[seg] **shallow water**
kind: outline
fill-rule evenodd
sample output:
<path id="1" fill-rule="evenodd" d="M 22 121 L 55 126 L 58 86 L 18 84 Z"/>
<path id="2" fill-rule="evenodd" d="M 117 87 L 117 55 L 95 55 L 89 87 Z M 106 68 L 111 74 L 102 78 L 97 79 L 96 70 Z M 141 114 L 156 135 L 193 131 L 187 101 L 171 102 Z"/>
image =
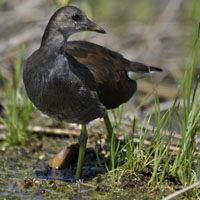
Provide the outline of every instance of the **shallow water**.
<path id="1" fill-rule="evenodd" d="M 101 199 L 118 199 L 122 200 L 129 199 L 160 199 L 162 195 L 159 191 L 158 194 L 150 194 L 145 187 L 136 188 L 135 187 L 125 189 L 117 188 L 112 188 L 112 183 L 106 182 L 105 183 L 104 174 L 106 170 L 99 167 L 94 154 L 92 153 L 92 149 L 89 149 L 86 154 L 85 165 L 83 171 L 84 182 L 74 182 L 73 178 L 75 171 L 75 166 L 71 168 L 71 174 L 68 172 L 68 181 L 61 171 L 57 173 L 51 172 L 48 177 L 49 180 L 44 176 L 47 169 L 47 164 L 59 149 L 66 144 L 66 138 L 58 137 L 38 137 L 34 135 L 31 143 L 25 147 L 8 148 L 2 143 L 0 143 L 0 164 L 0 199 L 14 199 L 12 200 L 21 199 L 41 199 L 39 200 L 48 199 L 68 199 L 72 200 Z M 63 181 L 56 180 L 61 178 Z M 57 176 L 61 172 L 61 176 Z M 37 176 L 38 171 L 40 176 Z"/>

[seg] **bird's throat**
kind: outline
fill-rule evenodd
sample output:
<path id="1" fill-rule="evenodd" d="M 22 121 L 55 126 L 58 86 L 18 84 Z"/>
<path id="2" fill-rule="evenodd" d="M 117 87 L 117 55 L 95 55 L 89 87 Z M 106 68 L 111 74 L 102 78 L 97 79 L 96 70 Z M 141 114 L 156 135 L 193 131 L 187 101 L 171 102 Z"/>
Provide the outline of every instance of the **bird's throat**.
<path id="1" fill-rule="evenodd" d="M 57 46 L 61 46 L 64 45 L 64 44 L 67 39 L 68 38 L 66 38 L 60 33 L 57 31 L 52 30 L 48 31 L 45 31 L 43 36 L 42 38 L 41 47 L 45 46 L 49 46 L 49 47 L 53 45 Z"/>

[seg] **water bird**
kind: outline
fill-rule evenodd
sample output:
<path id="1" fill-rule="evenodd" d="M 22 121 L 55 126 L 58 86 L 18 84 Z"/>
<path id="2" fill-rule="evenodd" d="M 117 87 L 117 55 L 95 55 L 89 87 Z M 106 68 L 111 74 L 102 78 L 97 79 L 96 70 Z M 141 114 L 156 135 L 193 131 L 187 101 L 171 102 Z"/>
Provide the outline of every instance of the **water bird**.
<path id="1" fill-rule="evenodd" d="M 81 176 L 87 141 L 87 133 L 86 124 L 91 121 L 97 118 L 103 118 L 110 138 L 113 130 L 107 113 L 107 109 L 113 109 L 126 102 L 133 96 L 137 88 L 136 79 L 152 72 L 159 72 L 163 71 L 159 68 L 128 60 L 118 53 L 96 44 L 85 41 L 67 41 L 72 34 L 83 31 L 91 31 L 101 33 L 107 33 L 104 29 L 87 18 L 86 14 L 78 8 L 73 6 L 66 6 L 57 10 L 50 19 L 47 25 L 42 38 L 41 45 L 26 61 L 23 71 L 23 80 L 27 94 L 31 101 L 40 111 L 49 116 L 58 120 L 81 124 L 82 126 L 79 138 L 79 152 L 78 161 L 75 178 L 79 179 Z"/>

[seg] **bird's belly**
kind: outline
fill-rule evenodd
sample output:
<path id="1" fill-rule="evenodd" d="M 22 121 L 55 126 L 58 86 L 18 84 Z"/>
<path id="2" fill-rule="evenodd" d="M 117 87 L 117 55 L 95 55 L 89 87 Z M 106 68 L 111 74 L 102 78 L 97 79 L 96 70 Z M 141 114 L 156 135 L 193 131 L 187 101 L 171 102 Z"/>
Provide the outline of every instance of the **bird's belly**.
<path id="1" fill-rule="evenodd" d="M 44 113 L 55 118 L 59 120 L 65 120 L 69 122 L 85 124 L 86 123 L 97 118 L 102 117 L 106 114 L 106 110 L 105 106 L 101 103 L 98 97 L 97 93 L 95 89 L 95 83 L 93 77 L 89 71 L 86 67 L 77 65 L 73 66 L 69 65 L 63 61 L 63 64 L 57 65 L 60 63 L 53 63 L 51 68 L 44 66 L 41 69 L 40 65 L 32 65 L 28 63 L 25 68 L 23 76 L 24 80 L 25 87 L 28 95 L 30 99 L 37 108 Z"/>
<path id="2" fill-rule="evenodd" d="M 100 118 L 104 116 L 106 112 L 106 108 L 103 105 L 99 100 L 96 92 L 92 91 L 88 88 L 83 86 L 84 85 L 76 86 L 70 85 L 70 87 L 63 84 L 54 86 L 56 85 L 45 86 L 41 84 L 40 90 L 36 92 L 31 91 L 30 96 L 27 88 L 27 92 L 29 97 L 34 104 L 39 110 L 48 115 L 58 120 L 63 120 L 74 123 L 79 123 L 84 124 L 95 119 L 100 117 Z M 38 95 L 31 95 L 36 94 Z"/>

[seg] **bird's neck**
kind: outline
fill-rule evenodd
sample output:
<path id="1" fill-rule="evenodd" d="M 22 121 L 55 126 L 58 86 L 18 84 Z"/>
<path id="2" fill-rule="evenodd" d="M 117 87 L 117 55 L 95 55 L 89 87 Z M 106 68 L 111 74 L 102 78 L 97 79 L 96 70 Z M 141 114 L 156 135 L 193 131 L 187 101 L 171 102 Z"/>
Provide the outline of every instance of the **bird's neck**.
<path id="1" fill-rule="evenodd" d="M 67 40 L 70 35 L 71 34 L 67 35 L 64 36 L 62 33 L 55 29 L 50 27 L 51 26 L 47 26 L 47 27 L 42 38 L 41 47 L 45 46 L 49 46 L 48 47 L 53 49 L 55 48 L 59 48 L 64 47 L 65 44 Z"/>

